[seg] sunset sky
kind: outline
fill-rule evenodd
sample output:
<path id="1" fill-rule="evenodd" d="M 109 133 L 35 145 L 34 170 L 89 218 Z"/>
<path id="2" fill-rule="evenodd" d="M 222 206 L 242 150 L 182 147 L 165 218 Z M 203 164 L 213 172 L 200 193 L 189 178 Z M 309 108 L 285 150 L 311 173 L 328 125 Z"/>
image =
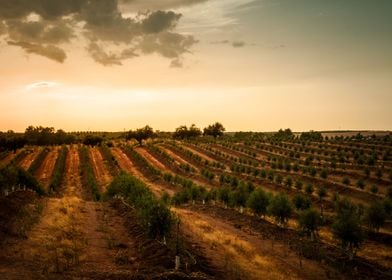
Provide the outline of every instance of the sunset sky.
<path id="1" fill-rule="evenodd" d="M 288 127 L 295 131 L 353 129 L 392 130 L 392 1 L 388 0 L 118 0 L 0 0 L 0 130 L 22 131 L 29 125 L 51 126 L 69 131 L 83 130 L 118 131 L 136 128 L 148 124 L 158 130 L 173 130 L 180 125 L 193 123 L 202 127 L 216 121 L 222 122 L 228 131 L 272 131 Z"/>

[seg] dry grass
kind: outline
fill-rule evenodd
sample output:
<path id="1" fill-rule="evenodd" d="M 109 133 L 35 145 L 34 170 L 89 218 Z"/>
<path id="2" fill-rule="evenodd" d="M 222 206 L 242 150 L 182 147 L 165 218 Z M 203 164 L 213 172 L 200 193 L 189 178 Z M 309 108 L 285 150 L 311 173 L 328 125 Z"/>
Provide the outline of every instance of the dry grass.
<path id="1" fill-rule="evenodd" d="M 229 232 L 211 226 L 208 222 L 192 217 L 192 223 L 188 223 L 192 230 L 200 239 L 209 244 L 211 248 L 223 251 L 225 256 L 225 269 L 230 275 L 232 279 L 287 279 L 288 275 L 282 271 L 271 257 L 262 255 L 257 252 L 252 244 L 238 236 L 236 236 Z M 295 279 L 295 275 L 290 275 L 288 278 Z"/>

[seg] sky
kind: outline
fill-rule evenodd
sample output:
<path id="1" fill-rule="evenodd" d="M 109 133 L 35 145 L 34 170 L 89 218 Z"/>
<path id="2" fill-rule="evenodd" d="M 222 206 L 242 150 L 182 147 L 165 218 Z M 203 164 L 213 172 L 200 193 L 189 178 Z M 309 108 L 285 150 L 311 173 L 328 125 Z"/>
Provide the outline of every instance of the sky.
<path id="1" fill-rule="evenodd" d="M 288 127 L 295 131 L 320 130 L 392 130 L 392 1 L 387 0 L 99 0 L 0 0 L 0 130 L 24 131 L 28 125 L 42 125 L 73 131 L 121 131 L 149 125 L 158 130 L 172 131 L 178 126 L 195 124 L 201 128 L 219 120 L 229 131 L 273 131 Z"/>

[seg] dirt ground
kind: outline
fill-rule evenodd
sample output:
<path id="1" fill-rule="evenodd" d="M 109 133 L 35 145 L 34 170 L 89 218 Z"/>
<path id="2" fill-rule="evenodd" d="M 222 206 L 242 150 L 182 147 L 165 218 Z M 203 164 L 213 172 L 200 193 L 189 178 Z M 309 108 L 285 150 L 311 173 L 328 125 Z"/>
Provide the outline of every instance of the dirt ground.
<path id="1" fill-rule="evenodd" d="M 37 171 L 35 175 L 38 180 L 45 188 L 47 191 L 51 180 L 52 175 L 58 154 L 58 150 L 57 147 L 53 147 L 55 148 L 51 148 L 50 152 L 48 154 L 40 167 Z"/>
<path id="2" fill-rule="evenodd" d="M 105 163 L 101 154 L 98 148 L 94 147 L 89 149 L 90 153 L 91 162 L 93 167 L 94 174 L 101 189 L 101 192 L 105 192 L 107 187 L 113 179 L 108 169 L 106 168 Z"/>
<path id="3" fill-rule="evenodd" d="M 31 152 L 26 155 L 19 163 L 18 166 L 26 170 L 28 169 L 38 154 L 39 154 L 40 150 L 41 149 L 34 148 Z"/>
<path id="4" fill-rule="evenodd" d="M 129 276 L 134 270 L 128 261 L 126 266 L 116 263 L 116 257 L 120 250 L 115 244 L 126 244 L 122 247 L 127 248 L 133 241 L 127 236 L 127 232 L 121 220 L 110 207 L 104 203 L 83 200 L 84 193 L 79 174 L 79 160 L 76 146 L 72 147 L 66 162 L 66 172 L 60 196 L 53 198 L 45 198 L 43 201 L 45 205 L 40 220 L 32 229 L 25 240 L 16 240 L 3 250 L 0 265 L 0 272 L 2 279 L 69 279 L 73 279 L 75 275 L 82 276 L 86 279 L 98 279 L 103 275 L 109 277 Z M 127 251 L 127 261 L 134 257 Z"/>

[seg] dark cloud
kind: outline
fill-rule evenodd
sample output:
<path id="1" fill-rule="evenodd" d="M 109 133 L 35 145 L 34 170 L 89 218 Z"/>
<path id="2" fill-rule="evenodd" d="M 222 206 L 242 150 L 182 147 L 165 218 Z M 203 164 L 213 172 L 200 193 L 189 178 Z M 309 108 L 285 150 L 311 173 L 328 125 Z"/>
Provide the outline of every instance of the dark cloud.
<path id="1" fill-rule="evenodd" d="M 119 1 L 121 9 L 127 12 L 134 12 L 150 10 L 151 11 L 162 10 L 173 9 L 185 6 L 189 6 L 201 3 L 208 1 L 209 0 L 160 0 L 162 1 L 156 0 L 121 0 Z"/>
<path id="2" fill-rule="evenodd" d="M 181 16 L 181 14 L 177 14 L 171 11 L 166 12 L 164 11 L 158 11 L 151 13 L 144 21 L 143 19 L 142 26 L 143 30 L 147 33 L 157 33 L 161 32 L 165 30 L 169 30 L 174 28 Z"/>
<path id="3" fill-rule="evenodd" d="M 7 43 L 14 46 L 18 46 L 25 50 L 27 53 L 31 53 L 43 56 L 61 63 L 63 63 L 66 58 L 66 54 L 65 51 L 58 47 L 53 45 L 44 45 L 34 44 L 27 42 L 18 42 L 8 41 Z"/>
<path id="4" fill-rule="evenodd" d="M 246 44 L 244 41 L 233 41 L 232 44 L 233 47 L 236 48 L 244 47 Z"/>
<path id="5" fill-rule="evenodd" d="M 228 44 L 231 42 L 228 40 L 222 40 L 220 41 L 213 41 L 209 43 L 211 44 Z"/>
<path id="6" fill-rule="evenodd" d="M 76 41 L 76 37 L 87 40 L 86 50 L 95 61 L 104 65 L 121 65 L 122 60 L 131 58 L 141 54 L 157 53 L 168 58 L 181 60 L 181 56 L 190 52 L 189 49 L 197 42 L 191 35 L 183 35 L 173 31 L 182 15 L 171 11 L 149 11 L 135 15 L 131 18 L 125 17 L 119 9 L 119 0 L 11 0 L 0 0 L 0 34 L 4 33 L 9 45 L 18 46 L 22 48 L 28 53 L 41 55 L 62 63 L 66 57 L 62 44 Z M 172 1 L 173 5 L 198 3 L 202 0 L 181 1 Z M 133 5 L 139 1 L 120 1 L 122 4 Z"/>

